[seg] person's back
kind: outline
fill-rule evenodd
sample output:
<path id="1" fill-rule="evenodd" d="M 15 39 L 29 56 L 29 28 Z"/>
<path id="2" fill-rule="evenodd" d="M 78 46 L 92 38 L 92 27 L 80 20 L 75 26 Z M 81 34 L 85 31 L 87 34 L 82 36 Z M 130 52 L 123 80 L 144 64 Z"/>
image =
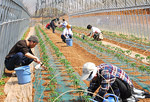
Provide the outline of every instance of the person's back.
<path id="1" fill-rule="evenodd" d="M 71 28 L 68 29 L 66 28 L 64 29 L 62 34 L 64 35 L 68 35 L 69 34 L 73 36 L 73 34 Z"/>
<path id="2" fill-rule="evenodd" d="M 104 64 L 100 64 L 100 65 L 96 67 L 100 70 L 101 70 L 101 75 L 105 77 L 107 80 L 108 78 L 109 77 L 112 82 L 117 78 L 118 78 L 127 83 L 131 86 L 133 86 L 133 85 L 128 75 L 121 69 L 116 66 L 115 66 L 111 64 L 110 64 L 102 63 Z"/>
<path id="3" fill-rule="evenodd" d="M 18 53 L 16 52 L 20 52 L 24 53 L 29 52 L 33 54 L 30 48 L 27 46 L 26 41 L 27 40 L 19 40 L 12 48 L 9 52 L 7 56 L 5 57 L 8 58 L 12 56 L 12 55 Z"/>
<path id="4" fill-rule="evenodd" d="M 65 21 L 62 23 L 62 27 L 65 28 L 66 27 L 68 23 Z"/>
<path id="5" fill-rule="evenodd" d="M 54 21 L 53 19 L 50 23 L 50 26 L 53 27 L 55 26 Z"/>
<path id="6" fill-rule="evenodd" d="M 103 98 L 100 98 L 103 97 L 107 93 L 111 93 L 116 95 L 121 98 L 123 102 L 127 102 L 127 97 L 128 99 L 131 95 L 132 96 L 133 89 L 133 85 L 128 75 L 121 69 L 116 66 L 112 65 L 113 64 L 108 64 L 104 63 L 97 66 L 93 63 L 92 62 L 88 62 L 83 65 L 82 74 L 81 80 L 85 80 L 90 81 L 90 85 L 87 90 L 93 93 L 99 88 L 99 90 L 97 94 L 99 96 L 97 96 L 93 99 L 99 102 L 103 101 Z M 93 94 L 89 93 L 86 95 L 93 96 Z"/>
<path id="7" fill-rule="evenodd" d="M 68 24 L 65 20 L 64 18 L 63 21 L 60 25 L 59 27 L 66 28 L 67 24 Z"/>
<path id="8" fill-rule="evenodd" d="M 102 34 L 100 29 L 96 27 L 91 27 L 93 26 L 89 25 L 88 24 L 87 29 L 91 30 L 89 34 L 86 36 L 90 36 L 94 38 L 94 40 L 95 40 L 99 41 L 103 39 L 103 34 Z"/>
<path id="9" fill-rule="evenodd" d="M 55 20 L 57 19 L 53 19 L 50 24 L 50 26 L 52 29 L 53 33 L 55 33 L 55 27 L 57 27 L 55 23 Z"/>
<path id="10" fill-rule="evenodd" d="M 28 40 L 20 40 L 13 46 L 8 54 L 5 58 L 5 62 L 4 60 L 5 65 L 8 70 L 13 70 L 17 67 L 21 66 L 28 65 L 33 61 L 37 63 L 40 63 L 40 60 L 35 56 L 31 50 L 31 48 L 34 48 L 38 43 L 39 42 L 37 37 L 32 35 L 32 36 L 29 37 Z"/>
<path id="11" fill-rule="evenodd" d="M 70 40 L 73 36 L 73 33 L 71 29 L 71 27 L 68 23 L 65 29 L 64 29 L 62 34 L 61 37 L 63 42 L 67 42 L 65 41 L 67 37 L 68 38 L 69 36 Z"/>
<path id="12" fill-rule="evenodd" d="M 92 27 L 92 29 L 91 27 L 92 33 L 101 33 L 100 29 L 96 27 Z"/>

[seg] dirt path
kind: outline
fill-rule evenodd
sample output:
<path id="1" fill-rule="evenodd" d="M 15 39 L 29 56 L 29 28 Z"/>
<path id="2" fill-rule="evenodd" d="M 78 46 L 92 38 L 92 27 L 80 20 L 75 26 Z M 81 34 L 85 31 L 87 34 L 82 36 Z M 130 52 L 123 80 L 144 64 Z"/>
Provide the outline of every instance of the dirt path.
<path id="1" fill-rule="evenodd" d="M 25 84 L 21 84 L 23 85 L 18 84 L 18 80 L 17 77 L 10 77 L 10 78 L 7 82 L 4 87 L 4 91 L 6 95 L 6 97 L 4 101 L 5 102 L 32 102 L 32 82 Z M 31 26 L 30 31 L 29 33 L 26 37 L 27 40 L 29 36 L 34 34 L 34 27 L 32 27 Z M 34 63 L 30 64 L 30 71 L 33 72 L 33 64 Z M 34 77 L 32 73 L 31 75 L 31 79 Z M 34 49 L 31 50 L 34 52 Z M 2 101 L 0 101 L 0 102 L 4 102 Z"/>
<path id="2" fill-rule="evenodd" d="M 74 67 L 74 68 L 81 76 L 82 72 L 82 67 L 85 62 L 92 62 L 96 64 L 97 65 L 101 64 L 99 63 L 103 63 L 103 61 L 102 60 L 98 58 L 94 55 L 88 52 L 77 44 L 73 43 L 73 46 L 71 47 L 66 46 L 66 44 L 62 42 L 61 37 L 60 39 L 60 34 L 56 33 L 54 34 L 49 30 L 44 29 L 44 27 L 42 28 L 47 35 L 48 33 L 48 35 L 52 41 L 60 50 L 64 55 L 66 59 L 70 62 L 71 62 L 71 66 Z M 150 99 L 142 99 L 138 102 L 149 102 L 150 100 Z M 134 82 L 135 87 L 141 89 L 142 89 L 141 87 Z M 87 85 L 88 87 L 89 83 L 88 81 L 84 81 Z"/>

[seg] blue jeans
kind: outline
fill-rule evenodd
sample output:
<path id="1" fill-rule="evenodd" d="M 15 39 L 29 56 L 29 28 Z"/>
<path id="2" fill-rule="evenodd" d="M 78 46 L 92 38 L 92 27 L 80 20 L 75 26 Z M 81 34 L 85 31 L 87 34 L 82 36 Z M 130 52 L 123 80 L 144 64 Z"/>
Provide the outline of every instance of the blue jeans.
<path id="1" fill-rule="evenodd" d="M 33 59 L 29 58 L 25 56 L 24 55 L 22 52 L 19 52 L 15 54 L 10 56 L 10 57 L 5 59 L 5 65 L 8 70 L 14 70 L 16 66 L 21 66 L 30 65 L 28 64 L 32 63 Z"/>

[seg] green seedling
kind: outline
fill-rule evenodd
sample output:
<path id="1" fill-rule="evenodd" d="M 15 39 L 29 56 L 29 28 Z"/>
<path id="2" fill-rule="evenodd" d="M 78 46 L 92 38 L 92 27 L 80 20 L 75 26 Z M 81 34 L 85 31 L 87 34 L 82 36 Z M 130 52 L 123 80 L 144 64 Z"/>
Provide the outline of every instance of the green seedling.
<path id="1" fill-rule="evenodd" d="M 137 59 L 140 58 L 140 54 L 135 54 L 135 56 Z"/>
<path id="2" fill-rule="evenodd" d="M 148 56 L 147 55 L 146 60 L 150 65 L 150 56 Z"/>
<path id="3" fill-rule="evenodd" d="M 4 95 L 4 93 L 2 92 L 0 92 L 0 95 Z"/>
<path id="4" fill-rule="evenodd" d="M 141 61 L 146 58 L 143 57 L 140 57 L 140 61 Z"/>
<path id="5" fill-rule="evenodd" d="M 139 70 L 143 71 L 147 69 L 144 67 L 146 66 L 142 65 L 138 67 L 139 69 Z"/>
<path id="6" fill-rule="evenodd" d="M 91 96 L 83 95 L 82 98 L 85 102 L 90 102 L 92 101 L 88 99 L 92 97 Z"/>
<path id="7" fill-rule="evenodd" d="M 131 68 L 132 66 L 134 71 L 135 70 L 136 64 L 137 63 L 131 63 Z"/>
<path id="8" fill-rule="evenodd" d="M 130 50 L 126 50 L 125 52 L 128 56 L 132 54 L 132 51 Z"/>

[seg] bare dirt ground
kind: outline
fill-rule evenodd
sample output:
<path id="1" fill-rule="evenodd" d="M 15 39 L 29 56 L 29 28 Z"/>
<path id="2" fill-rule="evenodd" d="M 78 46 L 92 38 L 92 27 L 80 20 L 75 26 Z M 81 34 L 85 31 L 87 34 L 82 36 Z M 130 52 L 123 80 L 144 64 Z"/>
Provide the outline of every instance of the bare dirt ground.
<path id="1" fill-rule="evenodd" d="M 0 102 L 4 102 L 4 100 L 6 97 L 4 90 L 4 88 L 5 84 L 4 85 L 0 85 L 0 92 L 4 94 L 1 94 L 0 97 Z M 12 74 L 13 71 L 11 71 L 5 70 L 6 74 L 4 75 L 8 77 L 5 78 L 0 80 L 0 81 L 4 81 L 6 83 L 10 78 Z"/>
<path id="2" fill-rule="evenodd" d="M 66 59 L 70 62 L 71 62 L 71 66 L 73 66 L 76 72 L 77 71 L 79 74 L 80 76 L 82 73 L 82 67 L 85 62 L 92 62 L 96 64 L 97 65 L 101 64 L 102 63 L 104 62 L 102 60 L 98 58 L 94 55 L 88 52 L 77 44 L 73 43 L 73 46 L 71 47 L 66 46 L 66 43 L 63 43 L 60 37 L 60 35 L 57 31 L 55 34 L 53 33 L 49 30 L 47 30 L 43 27 L 42 29 L 45 31 L 53 42 L 60 50 L 64 55 Z M 142 89 L 141 85 L 140 87 L 136 82 L 133 82 L 135 87 L 139 89 Z M 140 101 L 138 102 L 150 102 L 150 99 L 140 99 Z M 88 87 L 89 83 L 90 82 L 85 81 L 85 82 L 87 85 Z"/>

